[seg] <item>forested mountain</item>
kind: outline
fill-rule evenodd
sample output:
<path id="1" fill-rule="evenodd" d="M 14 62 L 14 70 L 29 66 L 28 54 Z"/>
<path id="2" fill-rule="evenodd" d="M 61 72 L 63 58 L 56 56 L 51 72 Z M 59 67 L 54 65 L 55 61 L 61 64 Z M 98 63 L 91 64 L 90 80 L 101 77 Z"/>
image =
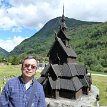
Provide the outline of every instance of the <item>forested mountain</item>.
<path id="1" fill-rule="evenodd" d="M 55 32 L 57 32 L 59 30 L 61 17 L 56 17 L 58 18 L 53 19 L 46 23 L 42 29 L 40 31 L 36 33 L 31 37 L 25 40 L 19 45 L 15 47 L 13 51 L 10 52 L 12 56 L 13 55 L 18 55 L 24 53 L 35 53 L 43 56 L 47 56 L 46 55 L 49 50 L 50 46 L 51 46 L 53 41 L 54 41 Z M 83 25 L 89 25 L 98 24 L 95 22 L 87 22 L 73 19 L 67 18 L 66 19 L 66 24 L 68 27 L 68 32 L 71 31 L 71 30 Z"/>
<path id="2" fill-rule="evenodd" d="M 9 54 L 9 52 L 8 52 L 2 48 L 0 46 L 0 56 L 8 56 Z"/>
<path id="3" fill-rule="evenodd" d="M 87 65 L 87 66 L 92 69 L 90 70 L 103 71 L 103 68 L 107 67 L 107 23 L 89 22 L 82 21 L 68 18 L 66 18 L 66 24 L 68 28 L 67 31 L 67 33 L 71 39 L 70 42 L 71 45 L 76 52 L 78 56 L 78 61 Z M 49 50 L 53 43 L 55 37 L 55 33 L 56 31 L 56 34 L 59 29 L 60 21 L 60 17 L 56 17 L 58 18 L 53 19 L 46 23 L 42 29 L 31 37 L 25 40 L 19 45 L 15 47 L 13 51 L 11 51 L 11 55 L 20 55 L 25 53 L 26 54 L 33 54 L 33 53 L 40 57 L 40 59 L 42 59 L 46 57 Z"/>

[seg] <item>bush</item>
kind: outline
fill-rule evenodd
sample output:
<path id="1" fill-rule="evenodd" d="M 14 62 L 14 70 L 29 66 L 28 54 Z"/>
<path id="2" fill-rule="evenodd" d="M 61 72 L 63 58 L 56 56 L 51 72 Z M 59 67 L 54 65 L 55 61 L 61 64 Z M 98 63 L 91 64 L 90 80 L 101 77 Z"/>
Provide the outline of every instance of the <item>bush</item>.
<path id="1" fill-rule="evenodd" d="M 90 68 L 92 71 L 103 72 L 104 72 L 104 68 L 99 64 L 97 65 L 91 65 Z"/>
<path id="2" fill-rule="evenodd" d="M 18 56 L 13 56 L 11 63 L 13 65 L 18 65 L 20 61 Z"/>

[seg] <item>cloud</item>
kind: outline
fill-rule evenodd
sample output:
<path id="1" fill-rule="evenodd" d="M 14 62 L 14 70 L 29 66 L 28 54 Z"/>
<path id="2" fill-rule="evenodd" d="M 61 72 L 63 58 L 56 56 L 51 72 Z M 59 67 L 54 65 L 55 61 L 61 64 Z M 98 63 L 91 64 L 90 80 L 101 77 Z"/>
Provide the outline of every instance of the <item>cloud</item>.
<path id="1" fill-rule="evenodd" d="M 65 15 L 68 17 L 77 19 L 81 20 L 96 21 L 106 21 L 107 19 L 107 14 L 105 14 L 107 10 L 107 1 L 105 0 L 69 0 L 53 0 L 55 1 L 47 0 L 9 0 L 7 4 L 11 3 L 11 7 L 7 8 L 0 8 L 0 28 L 6 29 L 10 29 L 13 26 L 19 26 L 31 28 L 40 29 L 45 23 L 51 19 L 62 15 L 62 11 L 63 3 L 65 6 Z"/>
<path id="2" fill-rule="evenodd" d="M 9 52 L 14 49 L 14 47 L 21 43 L 23 40 L 27 38 L 26 36 L 26 38 L 19 36 L 15 36 L 11 38 L 9 38 L 6 40 L 4 40 L 0 39 L 0 47 L 1 47 Z"/>
<path id="3" fill-rule="evenodd" d="M 91 1 L 85 0 L 80 0 L 76 1 L 78 0 L 73 1 L 75 0 L 71 1 L 69 0 L 69 2 L 66 2 L 65 5 L 67 5 L 67 10 L 66 8 L 65 12 L 67 16 L 75 18 L 80 20 L 93 21 L 99 21 L 104 22 L 102 21 L 107 21 L 107 15 L 105 14 L 107 10 L 107 1 L 105 0 L 89 0 Z M 71 9 L 70 7 L 71 5 Z M 69 10 L 71 11 L 68 11 Z"/>

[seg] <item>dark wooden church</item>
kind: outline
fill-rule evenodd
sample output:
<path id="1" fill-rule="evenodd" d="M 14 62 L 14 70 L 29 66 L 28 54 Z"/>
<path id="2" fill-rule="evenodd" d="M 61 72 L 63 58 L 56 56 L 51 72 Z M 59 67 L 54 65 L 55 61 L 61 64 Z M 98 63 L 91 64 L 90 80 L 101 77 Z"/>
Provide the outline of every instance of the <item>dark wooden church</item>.
<path id="1" fill-rule="evenodd" d="M 68 36 L 66 32 L 67 28 L 66 24 L 65 23 L 64 10 L 63 8 L 63 13 L 60 26 L 59 32 L 56 34 L 55 35 L 55 41 L 52 46 L 48 54 L 49 59 L 49 63 L 44 69 L 41 73 L 41 77 L 38 80 L 43 86 L 46 98 L 47 97 L 53 98 L 64 97 L 62 98 L 76 99 L 82 95 L 83 94 L 88 94 L 91 87 L 91 76 L 89 76 L 87 75 L 87 71 L 86 66 L 78 64 L 76 62 L 77 55 L 70 45 L 69 42 L 70 38 Z"/>

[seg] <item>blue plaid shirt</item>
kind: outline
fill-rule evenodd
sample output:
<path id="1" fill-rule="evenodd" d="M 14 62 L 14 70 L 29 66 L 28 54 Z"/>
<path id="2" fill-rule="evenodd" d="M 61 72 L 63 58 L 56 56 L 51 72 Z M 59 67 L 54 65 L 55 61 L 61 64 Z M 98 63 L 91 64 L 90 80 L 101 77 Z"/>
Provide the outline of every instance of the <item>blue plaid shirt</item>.
<path id="1" fill-rule="evenodd" d="M 6 83 L 6 84 L 1 94 L 0 99 L 0 107 L 11 107 L 10 104 L 12 104 L 12 107 L 27 107 L 28 101 L 29 101 L 32 90 L 32 89 L 34 86 L 34 81 L 36 84 L 36 89 L 34 95 L 33 101 L 32 102 L 31 107 L 46 107 L 45 101 L 45 97 L 42 85 L 34 79 L 32 84 L 31 85 L 28 90 L 25 89 L 25 85 L 21 79 L 21 77 L 16 77 L 11 79 Z"/>

